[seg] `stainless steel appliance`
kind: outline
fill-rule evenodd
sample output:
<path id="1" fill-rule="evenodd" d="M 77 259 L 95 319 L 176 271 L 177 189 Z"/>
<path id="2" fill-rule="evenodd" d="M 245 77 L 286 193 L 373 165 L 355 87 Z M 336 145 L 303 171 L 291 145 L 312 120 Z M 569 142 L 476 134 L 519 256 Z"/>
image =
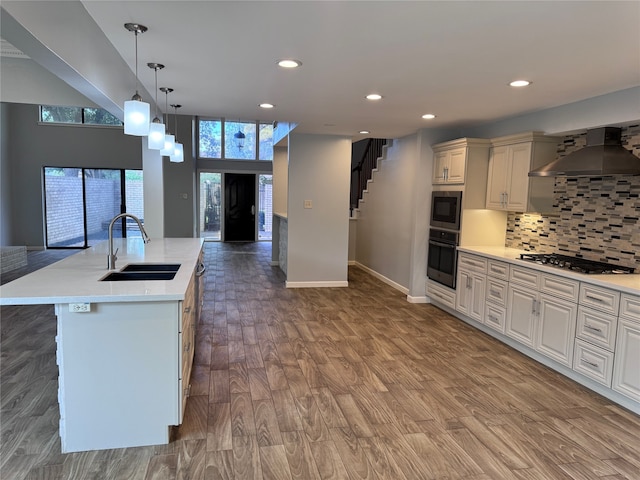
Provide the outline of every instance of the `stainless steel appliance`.
<path id="1" fill-rule="evenodd" d="M 582 258 L 552 253 L 553 254 L 547 254 L 524 253 L 519 256 L 523 260 L 565 269 L 587 274 L 627 274 L 634 273 L 635 269 L 630 267 L 619 266 L 601 262 L 593 261 Z"/>
<path id="2" fill-rule="evenodd" d="M 462 191 L 454 191 L 448 190 L 446 191 L 436 191 L 432 192 L 432 198 L 430 224 L 433 227 L 455 231 L 459 231 L 460 227 Z"/>
<path id="3" fill-rule="evenodd" d="M 457 248 L 459 237 L 458 232 L 436 229 L 432 228 L 429 232 L 427 277 L 435 281 L 451 288 L 455 288 L 456 284 L 457 264 Z"/>

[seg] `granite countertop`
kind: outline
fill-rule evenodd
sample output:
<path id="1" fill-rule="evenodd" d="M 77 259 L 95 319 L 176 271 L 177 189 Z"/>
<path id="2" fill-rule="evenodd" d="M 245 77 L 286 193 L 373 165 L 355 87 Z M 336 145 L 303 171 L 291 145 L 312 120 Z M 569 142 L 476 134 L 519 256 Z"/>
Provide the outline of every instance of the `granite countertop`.
<path id="1" fill-rule="evenodd" d="M 190 280 L 196 266 L 203 240 L 194 238 L 175 238 L 153 239 L 145 245 L 140 238 L 114 239 L 114 250 L 118 247 L 116 271 L 131 263 L 180 263 L 181 265 L 173 280 L 133 281 L 108 282 L 99 280 L 110 272 L 107 268 L 108 240 L 6 284 L 0 287 L 0 305 L 54 304 L 65 303 L 90 303 L 156 301 L 168 301 L 183 300 Z"/>
<path id="2" fill-rule="evenodd" d="M 568 278 L 591 284 L 613 289 L 625 293 L 636 295 L 640 295 L 640 274 L 604 274 L 596 275 L 584 274 L 551 266 L 539 264 L 532 262 L 520 260 L 520 253 L 531 253 L 522 250 L 505 247 L 473 246 L 458 247 L 458 251 L 476 254 L 517 265 Z"/>

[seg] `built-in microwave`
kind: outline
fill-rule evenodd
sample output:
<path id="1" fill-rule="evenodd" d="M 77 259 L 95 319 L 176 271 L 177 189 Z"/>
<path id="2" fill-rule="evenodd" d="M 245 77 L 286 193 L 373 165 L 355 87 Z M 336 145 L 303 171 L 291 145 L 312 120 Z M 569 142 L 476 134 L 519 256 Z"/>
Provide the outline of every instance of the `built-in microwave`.
<path id="1" fill-rule="evenodd" d="M 432 197 L 430 226 L 449 230 L 460 231 L 460 220 L 462 203 L 462 191 L 454 191 L 448 190 L 446 191 L 432 191 Z"/>

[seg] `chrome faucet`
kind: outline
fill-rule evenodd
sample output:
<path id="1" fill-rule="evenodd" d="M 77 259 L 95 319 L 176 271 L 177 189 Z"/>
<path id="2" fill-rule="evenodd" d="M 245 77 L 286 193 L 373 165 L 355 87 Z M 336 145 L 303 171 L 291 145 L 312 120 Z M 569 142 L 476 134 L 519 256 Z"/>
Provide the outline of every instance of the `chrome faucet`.
<path id="1" fill-rule="evenodd" d="M 113 226 L 118 219 L 125 217 L 129 217 L 136 221 L 140 230 L 144 244 L 148 243 L 150 239 L 141 222 L 139 218 L 131 214 L 127 213 L 122 213 L 115 216 L 111 221 L 108 228 L 109 240 L 108 268 L 108 269 L 113 270 L 116 268 L 115 265 L 117 259 L 117 255 L 118 248 L 114 253 L 113 248 Z"/>

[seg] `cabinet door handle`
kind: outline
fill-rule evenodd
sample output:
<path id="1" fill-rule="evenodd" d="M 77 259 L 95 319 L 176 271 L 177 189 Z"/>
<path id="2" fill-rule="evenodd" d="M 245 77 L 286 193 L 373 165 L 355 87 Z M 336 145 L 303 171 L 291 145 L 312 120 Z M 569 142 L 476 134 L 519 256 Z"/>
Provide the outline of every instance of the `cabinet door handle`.
<path id="1" fill-rule="evenodd" d="M 598 328 L 588 324 L 585 324 L 585 328 L 586 328 L 593 331 L 600 333 L 602 333 L 602 329 Z"/>
<path id="2" fill-rule="evenodd" d="M 471 288 L 471 277 L 467 277 L 466 280 L 466 288 L 469 289 Z"/>
<path id="3" fill-rule="evenodd" d="M 601 303 L 604 303 L 604 300 L 600 298 L 592 296 L 588 294 L 584 297 L 586 297 L 586 299 L 594 301 Z"/>
<path id="4" fill-rule="evenodd" d="M 190 314 L 191 309 L 191 308 L 192 307 L 188 306 L 184 308 L 184 313 L 188 314 L 189 312 Z"/>
<path id="5" fill-rule="evenodd" d="M 189 352 L 191 348 L 191 343 L 184 345 L 184 350 L 185 352 Z"/>
<path id="6" fill-rule="evenodd" d="M 495 297 L 500 298 L 501 298 L 501 296 L 499 292 L 494 290 L 490 290 L 490 294 Z"/>
<path id="7" fill-rule="evenodd" d="M 585 364 L 594 368 L 599 368 L 599 365 L 584 358 L 581 358 L 581 362 Z"/>
<path id="8" fill-rule="evenodd" d="M 537 300 L 534 299 L 532 302 L 532 312 L 530 312 L 534 315 L 537 315 L 536 308 Z"/>

